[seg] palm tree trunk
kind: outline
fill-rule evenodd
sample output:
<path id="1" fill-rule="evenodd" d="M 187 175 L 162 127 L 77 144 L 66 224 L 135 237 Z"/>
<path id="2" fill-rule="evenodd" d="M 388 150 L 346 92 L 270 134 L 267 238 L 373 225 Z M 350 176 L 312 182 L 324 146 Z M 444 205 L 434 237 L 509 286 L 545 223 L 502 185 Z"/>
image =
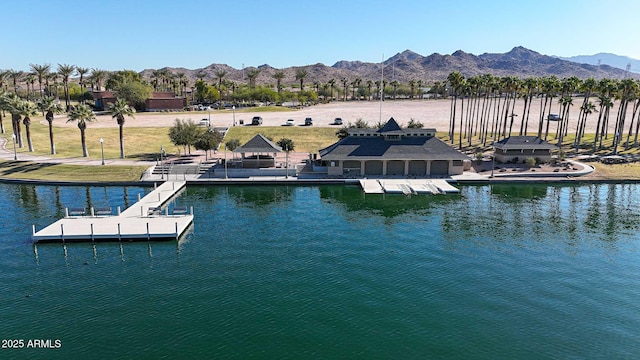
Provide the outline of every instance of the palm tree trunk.
<path id="1" fill-rule="evenodd" d="M 52 121 L 48 121 L 49 132 L 50 142 L 51 153 L 52 155 L 56 154 L 55 146 L 54 141 L 53 130 L 52 125 Z"/>
<path id="2" fill-rule="evenodd" d="M 121 123 L 119 126 L 119 133 L 120 151 L 120 158 L 123 159 L 125 158 L 124 146 L 123 131 L 123 126 Z"/>
<path id="3" fill-rule="evenodd" d="M 83 157 L 87 157 L 89 156 L 88 151 L 86 145 L 85 129 L 80 129 L 81 133 L 81 142 L 83 154 Z"/>
<path id="4" fill-rule="evenodd" d="M 23 121 L 24 126 L 25 124 L 25 129 L 27 140 L 27 141 L 29 152 L 33 152 L 34 150 L 31 138 L 30 127 L 30 119 L 27 117 L 25 117 Z"/>

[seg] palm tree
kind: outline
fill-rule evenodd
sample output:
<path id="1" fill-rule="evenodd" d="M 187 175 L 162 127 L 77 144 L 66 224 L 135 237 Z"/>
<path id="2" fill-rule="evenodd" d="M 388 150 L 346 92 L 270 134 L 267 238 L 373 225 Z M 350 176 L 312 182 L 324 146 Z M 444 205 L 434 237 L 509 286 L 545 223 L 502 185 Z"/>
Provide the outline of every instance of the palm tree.
<path id="1" fill-rule="evenodd" d="M 18 110 L 23 119 L 22 121 L 25 126 L 25 130 L 26 134 L 29 152 L 33 152 L 34 150 L 31 138 L 30 127 L 31 121 L 31 117 L 37 114 L 38 109 L 34 103 L 30 101 L 26 101 L 22 100 L 18 109 Z"/>
<path id="2" fill-rule="evenodd" d="M 286 161 L 285 159 L 287 172 L 285 177 L 288 178 L 288 158 L 289 152 L 294 150 L 295 146 L 293 140 L 286 138 L 281 138 L 277 143 L 277 145 L 281 147 L 285 152 L 286 156 Z"/>
<path id="3" fill-rule="evenodd" d="M 2 113 L 7 110 L 8 110 L 9 100 L 9 93 L 0 87 L 0 133 L 4 134 L 5 132 L 4 124 L 2 118 Z"/>
<path id="4" fill-rule="evenodd" d="M 50 71 L 50 65 L 48 64 L 39 65 L 35 64 L 30 64 L 31 69 L 37 76 L 39 87 L 40 97 L 44 97 L 44 93 L 42 92 L 42 88 L 43 80 Z"/>
<path id="5" fill-rule="evenodd" d="M 413 100 L 414 98 L 415 91 L 416 85 L 416 80 L 412 79 L 409 81 L 410 91 L 410 99 Z"/>
<path id="6" fill-rule="evenodd" d="M 223 70 L 221 70 L 215 72 L 215 75 L 218 80 L 218 90 L 222 95 L 222 82 L 224 77 L 226 76 L 227 72 Z"/>
<path id="7" fill-rule="evenodd" d="M 79 76 L 79 83 L 81 91 L 81 98 L 83 103 L 84 103 L 85 81 L 85 76 L 90 70 L 89 68 L 77 67 L 76 68 L 76 72 Z"/>
<path id="8" fill-rule="evenodd" d="M 251 68 L 247 70 L 247 76 L 249 80 L 249 85 L 251 89 L 255 88 L 256 80 L 260 72 L 260 70 L 256 68 Z"/>
<path id="9" fill-rule="evenodd" d="M 95 120 L 95 115 L 89 106 L 84 104 L 80 104 L 72 109 L 68 112 L 68 118 L 67 122 L 76 122 L 81 134 L 81 140 L 83 155 L 83 157 L 88 157 L 88 151 L 86 145 L 86 141 L 85 132 L 87 125 L 86 123 Z"/>
<path id="10" fill-rule="evenodd" d="M 24 80 L 27 86 L 27 99 L 29 99 L 32 92 L 34 92 L 34 85 L 37 79 L 35 74 L 33 73 L 27 73 L 24 78 Z"/>
<path id="11" fill-rule="evenodd" d="M 12 81 L 14 89 L 14 94 L 18 95 L 17 94 L 17 85 L 18 81 L 20 81 L 24 75 L 24 71 L 17 71 L 12 69 L 8 69 L 10 70 L 7 70 L 7 75 Z"/>
<path id="12" fill-rule="evenodd" d="M 347 93 L 348 93 L 347 89 L 348 83 L 348 79 L 345 77 L 344 76 L 341 80 L 342 84 L 343 84 L 344 92 L 344 100 L 342 101 L 346 101 L 347 97 Z"/>
<path id="13" fill-rule="evenodd" d="M 74 65 L 58 64 L 58 74 L 61 76 L 63 84 L 65 99 L 65 103 L 67 111 L 70 105 L 70 101 L 68 84 L 69 78 L 72 75 L 76 68 Z"/>
<path id="14" fill-rule="evenodd" d="M 330 88 L 330 99 L 333 100 L 333 91 L 335 87 L 336 81 L 335 79 L 330 79 L 327 83 L 329 84 Z"/>
<path id="15" fill-rule="evenodd" d="M 284 72 L 282 71 L 276 71 L 273 76 L 276 80 L 276 89 L 279 95 L 281 92 L 281 82 L 284 77 Z"/>
<path id="16" fill-rule="evenodd" d="M 303 87 L 304 81 L 304 80 L 308 74 L 306 70 L 304 69 L 297 69 L 296 72 L 295 79 L 300 81 L 300 91 L 303 91 L 304 89 L 304 85 Z"/>
<path id="17" fill-rule="evenodd" d="M 125 159 L 124 147 L 123 132 L 123 128 L 125 121 L 125 116 L 129 116 L 133 118 L 133 114 L 136 112 L 134 108 L 129 106 L 126 100 L 118 98 L 114 103 L 109 103 L 107 107 L 107 111 L 111 113 L 112 117 L 116 119 L 119 126 L 120 155 L 120 158 Z"/>
<path id="18" fill-rule="evenodd" d="M 94 91 L 101 91 L 102 85 L 102 83 L 106 78 L 108 74 L 108 71 L 100 69 L 94 68 L 93 67 L 91 74 L 92 81 L 95 86 Z"/>
<path id="19" fill-rule="evenodd" d="M 45 118 L 48 122 L 51 151 L 52 155 L 56 154 L 55 145 L 53 137 L 53 132 L 52 123 L 54 119 L 54 114 L 63 112 L 63 109 L 59 102 L 52 96 L 48 96 L 40 99 L 37 104 L 38 108 L 45 114 Z"/>
<path id="20" fill-rule="evenodd" d="M 22 114 L 21 109 L 23 100 L 19 98 L 16 94 L 11 94 L 8 98 L 5 104 L 6 109 L 11 115 L 12 119 L 12 123 L 13 133 L 16 137 L 18 143 L 18 147 L 22 148 L 23 146 L 21 131 L 20 121 L 22 118 Z"/>

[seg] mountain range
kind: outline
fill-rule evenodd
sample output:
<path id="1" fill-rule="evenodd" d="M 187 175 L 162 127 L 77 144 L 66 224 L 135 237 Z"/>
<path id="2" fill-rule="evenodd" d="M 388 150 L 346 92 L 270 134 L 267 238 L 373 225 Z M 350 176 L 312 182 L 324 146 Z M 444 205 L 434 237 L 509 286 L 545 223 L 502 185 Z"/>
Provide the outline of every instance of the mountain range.
<path id="1" fill-rule="evenodd" d="M 385 81 L 397 80 L 402 83 L 407 83 L 411 80 L 421 80 L 425 82 L 444 81 L 451 72 L 457 71 L 466 77 L 487 74 L 496 76 L 539 77 L 553 75 L 562 78 L 574 76 L 583 79 L 592 77 L 596 79 L 606 78 L 621 79 L 627 77 L 640 78 L 640 74 L 630 73 L 625 70 L 605 64 L 597 65 L 576 62 L 542 54 L 519 46 L 506 53 L 487 53 L 476 55 L 459 50 L 449 55 L 433 54 L 424 56 L 409 50 L 398 53 L 384 61 L 384 67 L 379 63 L 340 60 L 330 67 L 320 63 L 303 66 L 295 66 L 279 69 L 274 68 L 266 64 L 257 67 L 260 71 L 255 83 L 262 85 L 270 85 L 275 84 L 274 74 L 278 71 L 285 73 L 281 84 L 299 84 L 295 73 L 302 68 L 307 72 L 304 82 L 308 87 L 315 82 L 326 83 L 333 78 L 339 87 L 343 78 L 350 82 L 359 77 L 365 83 L 369 80 L 376 81 L 380 79 L 383 72 Z M 236 69 L 225 64 L 214 64 L 198 69 L 172 68 L 166 67 L 158 70 L 166 70 L 174 74 L 183 72 L 192 84 L 197 78 L 197 74 L 204 75 L 204 79 L 210 83 L 217 83 L 217 73 L 225 72 L 223 79 L 241 83 L 247 83 L 247 69 Z M 146 69 L 141 72 L 142 77 L 150 78 L 155 69 Z"/>
<path id="2" fill-rule="evenodd" d="M 629 66 L 629 72 L 640 73 L 640 61 L 626 56 L 622 56 L 609 53 L 598 53 L 593 55 L 583 55 L 568 57 L 558 57 L 561 59 L 579 63 L 583 63 L 595 65 L 606 64 L 618 68 L 627 70 L 627 66 Z"/>

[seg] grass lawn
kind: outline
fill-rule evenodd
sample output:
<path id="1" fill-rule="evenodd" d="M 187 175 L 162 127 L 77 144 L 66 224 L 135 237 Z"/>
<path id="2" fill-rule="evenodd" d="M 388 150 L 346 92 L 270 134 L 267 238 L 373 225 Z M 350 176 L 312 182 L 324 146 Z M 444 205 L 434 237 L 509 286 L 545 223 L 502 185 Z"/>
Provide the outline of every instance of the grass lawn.
<path id="1" fill-rule="evenodd" d="M 38 180 L 69 181 L 109 182 L 128 181 L 138 181 L 146 168 L 145 166 L 90 166 L 46 163 L 42 164 L 38 163 L 19 161 L 0 161 L 0 178 Z"/>
<path id="2" fill-rule="evenodd" d="M 293 140 L 295 147 L 294 152 L 307 152 L 316 153 L 318 150 L 334 143 L 339 140 L 335 134 L 339 128 L 290 126 L 238 126 L 230 128 L 225 140 L 238 139 L 242 145 L 257 134 L 261 134 L 275 142 L 283 138 L 288 138 Z"/>
<path id="3" fill-rule="evenodd" d="M 48 129 L 48 125 L 39 123 L 38 119 L 34 119 L 31 126 L 31 133 L 34 150 L 31 154 L 59 158 L 82 157 L 82 151 L 80 135 L 80 131 L 77 127 L 63 128 L 54 126 L 54 141 L 56 148 L 56 155 L 51 155 Z M 155 160 L 159 153 L 161 144 L 169 153 L 173 145 L 169 142 L 168 128 L 155 128 L 151 127 L 137 128 L 128 128 L 125 124 L 124 131 L 125 154 L 128 160 Z M 99 139 L 103 137 L 105 159 L 119 159 L 120 155 L 119 146 L 119 128 L 91 128 L 90 122 L 85 132 L 88 151 L 90 159 L 101 159 L 101 148 Z M 18 149 L 18 153 L 27 153 L 28 149 L 24 127 L 22 128 L 24 148 Z M 8 148 L 11 144 L 10 129 L 6 135 L 9 139 Z"/>

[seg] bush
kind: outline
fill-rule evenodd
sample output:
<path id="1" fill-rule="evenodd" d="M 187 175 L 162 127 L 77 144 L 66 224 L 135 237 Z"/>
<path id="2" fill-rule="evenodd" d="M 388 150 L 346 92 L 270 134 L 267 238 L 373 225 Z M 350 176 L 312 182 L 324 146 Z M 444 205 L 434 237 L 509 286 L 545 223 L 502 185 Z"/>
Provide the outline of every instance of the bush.
<path id="1" fill-rule="evenodd" d="M 525 164 L 529 167 L 534 167 L 536 164 L 536 160 L 532 157 L 527 157 L 524 161 Z"/>

